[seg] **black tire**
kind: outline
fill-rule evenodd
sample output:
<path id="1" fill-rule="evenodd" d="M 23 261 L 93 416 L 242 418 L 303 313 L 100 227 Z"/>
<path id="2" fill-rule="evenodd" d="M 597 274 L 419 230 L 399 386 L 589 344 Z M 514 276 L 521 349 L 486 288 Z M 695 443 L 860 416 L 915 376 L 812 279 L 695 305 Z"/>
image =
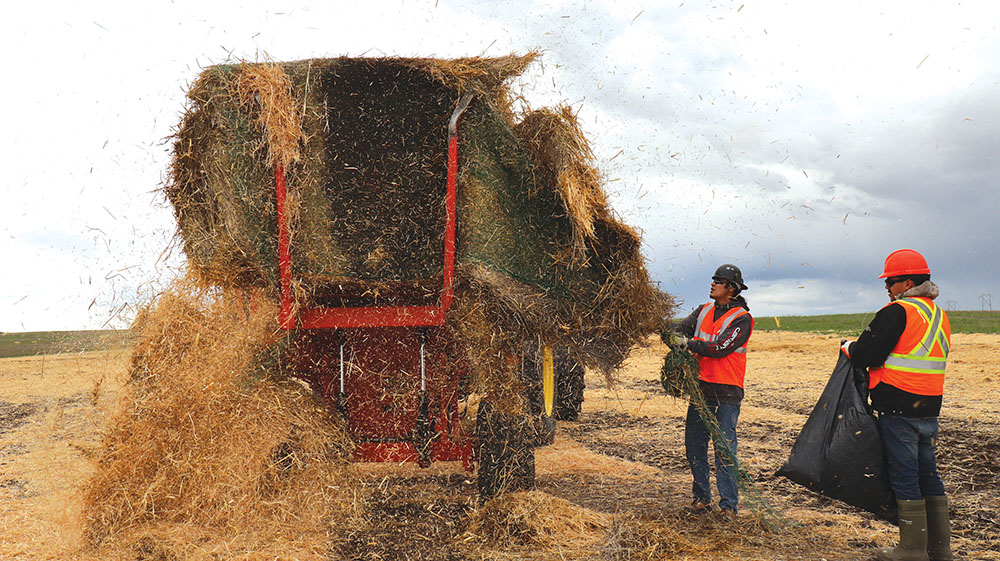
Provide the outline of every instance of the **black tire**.
<path id="1" fill-rule="evenodd" d="M 556 419 L 552 416 L 541 413 L 533 417 L 534 425 L 533 429 L 535 434 L 533 445 L 536 447 L 542 447 L 550 445 L 555 441 L 556 429 Z"/>
<path id="2" fill-rule="evenodd" d="M 565 421 L 578 421 L 584 399 L 585 382 L 584 377 L 584 368 L 563 350 L 556 358 L 555 367 L 556 398 L 553 411 L 555 419 Z"/>
<path id="3" fill-rule="evenodd" d="M 479 447 L 479 463 L 477 471 L 477 483 L 480 505 L 501 493 L 533 489 L 535 484 L 535 464 L 533 440 L 535 432 L 530 417 L 518 417 L 497 412 L 488 402 L 481 402 L 477 415 L 477 432 Z"/>

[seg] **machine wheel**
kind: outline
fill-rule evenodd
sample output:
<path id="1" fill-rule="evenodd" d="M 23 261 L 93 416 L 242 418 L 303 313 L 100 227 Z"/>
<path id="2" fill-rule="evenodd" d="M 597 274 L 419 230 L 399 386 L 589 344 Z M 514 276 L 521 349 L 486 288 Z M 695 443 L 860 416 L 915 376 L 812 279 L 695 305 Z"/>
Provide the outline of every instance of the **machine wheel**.
<path id="1" fill-rule="evenodd" d="M 529 417 L 516 417 L 498 412 L 487 402 L 481 402 L 477 415 L 477 431 L 479 446 L 479 463 L 477 471 L 477 482 L 480 504 L 484 503 L 500 493 L 533 489 L 535 482 L 535 463 L 533 441 L 534 431 Z"/>
<path id="2" fill-rule="evenodd" d="M 535 417 L 533 417 L 534 423 L 534 438 L 532 444 L 536 447 L 541 447 L 550 445 L 555 441 L 556 429 L 556 421 L 555 417 L 540 413 Z"/>
<path id="3" fill-rule="evenodd" d="M 584 368 L 564 351 L 557 356 L 555 365 L 556 393 L 554 411 L 554 417 L 559 420 L 568 421 L 574 421 L 578 420 L 584 398 L 585 383 L 584 378 Z"/>

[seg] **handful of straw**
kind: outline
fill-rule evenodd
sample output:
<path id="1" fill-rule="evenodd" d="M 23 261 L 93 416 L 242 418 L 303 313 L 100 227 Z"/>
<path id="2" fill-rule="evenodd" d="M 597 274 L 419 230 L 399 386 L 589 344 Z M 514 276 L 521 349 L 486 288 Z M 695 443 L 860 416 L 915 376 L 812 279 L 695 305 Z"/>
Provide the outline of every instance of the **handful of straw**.
<path id="1" fill-rule="evenodd" d="M 685 395 L 692 396 L 698 395 L 697 377 L 698 369 L 698 361 L 696 356 L 686 348 L 672 345 L 669 352 L 665 357 L 660 376 L 661 384 L 668 395 L 679 398 Z"/>

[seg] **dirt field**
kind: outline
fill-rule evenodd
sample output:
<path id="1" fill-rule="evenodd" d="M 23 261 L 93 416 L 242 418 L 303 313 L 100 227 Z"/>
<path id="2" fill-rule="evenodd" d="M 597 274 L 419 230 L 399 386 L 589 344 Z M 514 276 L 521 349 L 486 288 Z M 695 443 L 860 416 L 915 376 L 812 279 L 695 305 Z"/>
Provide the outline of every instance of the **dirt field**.
<path id="1" fill-rule="evenodd" d="M 484 509 L 476 509 L 474 476 L 449 463 L 426 470 L 395 465 L 356 465 L 358 494 L 366 512 L 344 528 L 331 528 L 330 559 L 697 559 L 838 560 L 871 558 L 875 547 L 895 543 L 896 529 L 859 510 L 826 499 L 773 475 L 784 460 L 836 361 L 840 338 L 832 336 L 761 331 L 752 338 L 746 394 L 739 425 L 740 456 L 764 497 L 786 522 L 776 529 L 763 525 L 746 502 L 736 523 L 681 515 L 681 509 L 690 499 L 690 479 L 683 453 L 683 418 L 687 403 L 664 396 L 657 379 L 664 350 L 660 344 L 634 351 L 614 389 L 606 389 L 597 375 L 590 375 L 581 421 L 561 424 L 555 444 L 537 451 L 537 490 L 519 504 L 535 505 L 506 520 L 502 533 L 495 532 Z M 82 548 L 79 485 L 92 472 L 86 456 L 98 443 L 101 429 L 114 405 L 128 359 L 122 351 L 0 359 L 0 559 L 93 559 L 99 556 Z M 954 548 L 968 559 L 1000 559 L 1000 369 L 1000 335 L 954 335 L 941 425 L 940 468 L 953 502 Z M 158 551 L 135 551 L 133 559 L 174 559 Z"/>

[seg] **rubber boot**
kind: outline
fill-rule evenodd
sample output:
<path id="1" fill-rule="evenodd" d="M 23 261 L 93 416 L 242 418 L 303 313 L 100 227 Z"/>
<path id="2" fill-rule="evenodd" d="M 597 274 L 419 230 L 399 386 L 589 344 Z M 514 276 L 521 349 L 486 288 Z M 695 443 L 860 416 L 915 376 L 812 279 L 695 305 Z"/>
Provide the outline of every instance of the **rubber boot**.
<path id="1" fill-rule="evenodd" d="M 928 530 L 928 552 L 930 561 L 953 561 L 954 557 L 950 545 L 950 526 L 948 501 L 947 496 L 925 496 Z"/>
<path id="2" fill-rule="evenodd" d="M 928 551 L 927 514 L 924 498 L 919 500 L 897 500 L 899 519 L 899 528 L 900 538 L 899 545 L 894 548 L 886 548 L 878 550 L 876 557 L 881 561 L 929 561 Z"/>

